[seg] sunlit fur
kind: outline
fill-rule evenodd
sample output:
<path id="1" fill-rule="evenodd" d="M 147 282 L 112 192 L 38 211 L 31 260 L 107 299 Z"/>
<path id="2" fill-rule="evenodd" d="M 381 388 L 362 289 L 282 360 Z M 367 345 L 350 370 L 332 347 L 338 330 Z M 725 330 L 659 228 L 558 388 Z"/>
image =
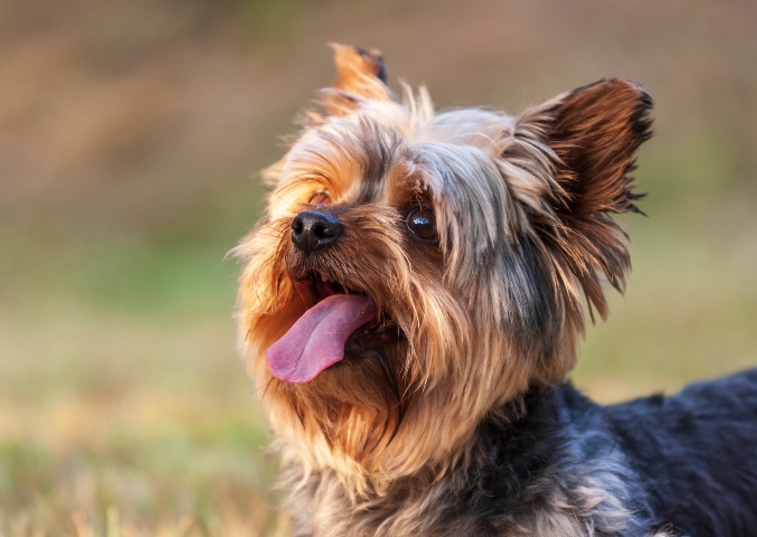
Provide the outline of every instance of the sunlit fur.
<path id="1" fill-rule="evenodd" d="M 425 90 L 405 89 L 401 101 L 388 88 L 379 54 L 336 45 L 339 76 L 334 87 L 322 90 L 318 107 L 304 114 L 303 128 L 282 160 L 265 172 L 272 189 L 263 218 L 234 251 L 245 263 L 239 293 L 239 319 L 244 352 L 275 433 L 299 535 L 467 535 L 479 526 L 463 515 L 444 532 L 439 526 L 452 477 L 475 462 L 477 430 L 484 419 L 507 423 L 524 412 L 524 395 L 562 383 L 572 366 L 587 316 L 606 315 L 605 289 L 608 284 L 622 291 L 629 260 L 622 231 L 609 215 L 636 210 L 630 184 L 635 150 L 649 135 L 650 98 L 634 83 L 607 79 L 555 98 L 515 116 L 478 108 L 436 112 Z M 390 345 L 341 362 L 305 384 L 288 384 L 272 377 L 264 354 L 314 302 L 306 285 L 295 282 L 292 275 L 302 268 L 315 270 L 370 298 L 382 315 L 392 319 L 405 337 Z M 583 469 L 574 486 L 581 490 L 581 505 L 556 489 L 537 513 L 516 515 L 502 527 L 507 535 L 586 536 L 634 528 L 633 508 L 621 499 L 632 495 L 634 476 L 620 453 L 612 453 Z M 345 228 L 344 237 L 316 257 L 305 258 L 290 241 L 293 217 L 325 200 L 318 208 L 337 216 Z M 404 222 L 409 211 L 417 205 L 434 209 L 438 239 L 431 244 L 414 238 Z"/>

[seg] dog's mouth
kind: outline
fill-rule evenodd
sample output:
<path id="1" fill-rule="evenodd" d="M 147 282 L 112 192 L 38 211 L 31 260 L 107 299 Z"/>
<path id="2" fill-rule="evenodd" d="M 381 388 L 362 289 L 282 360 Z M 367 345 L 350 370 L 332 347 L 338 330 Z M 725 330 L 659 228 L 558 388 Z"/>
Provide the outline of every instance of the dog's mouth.
<path id="1" fill-rule="evenodd" d="M 350 289 L 320 273 L 311 272 L 296 278 L 299 283 L 305 284 L 309 287 L 314 303 L 292 326 L 283 336 L 268 349 L 267 356 L 270 372 L 282 381 L 297 383 L 309 382 L 324 370 L 348 357 L 357 357 L 368 350 L 383 347 L 397 341 L 403 337 L 401 330 L 389 317 L 378 313 L 372 300 L 360 291 Z"/>

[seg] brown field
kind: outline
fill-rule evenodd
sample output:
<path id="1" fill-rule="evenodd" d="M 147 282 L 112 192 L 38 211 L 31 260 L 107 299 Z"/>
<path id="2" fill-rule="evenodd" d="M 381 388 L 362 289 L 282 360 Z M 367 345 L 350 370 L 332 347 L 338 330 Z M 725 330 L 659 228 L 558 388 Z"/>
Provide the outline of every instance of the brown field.
<path id="1" fill-rule="evenodd" d="M 0 537 L 84 536 L 286 536 L 288 522 L 276 509 L 276 458 L 266 452 L 267 432 L 264 416 L 235 348 L 233 310 L 237 265 L 223 256 L 254 223 L 264 200 L 256 172 L 282 153 L 281 135 L 293 132 L 290 120 L 333 75 L 328 40 L 383 49 L 392 83 L 426 84 L 439 107 L 485 104 L 516 113 L 527 105 L 605 76 L 622 76 L 642 82 L 656 100 L 656 136 L 641 150 L 638 177 L 648 218 L 627 217 L 634 268 L 625 297 L 614 296 L 609 321 L 589 330 L 574 383 L 606 403 L 654 391 L 674 391 L 688 381 L 757 365 L 757 4 L 753 2 L 519 2 L 428 0 L 401 2 L 270 0 L 76 0 L 64 3 L 0 0 L 0 491 Z"/>

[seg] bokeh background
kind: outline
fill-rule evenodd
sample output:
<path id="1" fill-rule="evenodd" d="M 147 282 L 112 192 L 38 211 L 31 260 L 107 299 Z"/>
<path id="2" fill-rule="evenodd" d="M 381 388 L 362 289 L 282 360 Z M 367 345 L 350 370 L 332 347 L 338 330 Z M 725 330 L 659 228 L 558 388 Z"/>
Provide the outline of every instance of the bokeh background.
<path id="1" fill-rule="evenodd" d="M 276 458 L 266 454 L 267 428 L 235 346 L 233 308 L 238 265 L 224 256 L 256 221 L 264 198 L 257 171 L 284 153 L 280 136 L 295 131 L 290 119 L 334 76 L 328 40 L 382 49 L 392 83 L 426 84 L 439 108 L 484 104 L 515 112 L 558 93 L 609 75 L 641 81 L 656 100 L 655 137 L 641 149 L 638 180 L 648 218 L 627 217 L 634 267 L 625 297 L 613 296 L 610 320 L 589 330 L 574 383 L 605 403 L 653 391 L 673 391 L 692 379 L 728 373 L 757 361 L 757 2 L 668 1 L 602 2 L 593 1 L 306 0 L 0 0 L 0 536 L 285 536 L 288 523 L 275 509 Z"/>

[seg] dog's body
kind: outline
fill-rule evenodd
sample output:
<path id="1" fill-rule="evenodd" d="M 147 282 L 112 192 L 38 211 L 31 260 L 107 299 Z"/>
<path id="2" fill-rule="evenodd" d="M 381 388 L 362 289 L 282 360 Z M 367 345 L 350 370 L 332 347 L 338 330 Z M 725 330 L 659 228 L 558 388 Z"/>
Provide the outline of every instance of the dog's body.
<path id="1" fill-rule="evenodd" d="M 308 114 L 305 128 L 283 160 L 268 172 L 276 187 L 265 216 L 236 252 L 247 261 L 240 290 L 241 329 L 251 369 L 267 405 L 284 463 L 283 481 L 292 491 L 289 502 L 298 536 L 529 536 L 552 537 L 629 536 L 731 537 L 757 535 L 757 374 L 757 370 L 717 381 L 690 386 L 680 394 L 601 408 L 563 382 L 574 361 L 587 307 L 605 317 L 604 281 L 621 290 L 629 262 L 621 231 L 609 215 L 637 210 L 630 186 L 636 148 L 649 136 L 650 98 L 635 83 L 605 79 L 533 108 L 516 118 L 476 108 L 435 114 L 425 92 L 400 104 L 388 88 L 379 54 L 337 45 L 338 80 L 322 94 L 321 111 Z"/>
<path id="2" fill-rule="evenodd" d="M 757 369 L 734 376 L 687 387 L 682 393 L 671 397 L 656 396 L 605 407 L 594 404 L 566 384 L 548 392 L 529 393 L 522 416 L 512 421 L 511 408 L 491 415 L 481 423 L 470 441 L 466 462 L 435 484 L 425 476 L 401 481 L 379 501 L 358 510 L 345 497 L 337 475 L 327 471 L 298 482 L 304 476 L 296 469 L 289 477 L 296 492 L 291 506 L 302 528 L 312 528 L 315 520 L 322 535 L 383 535 L 510 536 L 568 537 L 581 536 L 753 536 L 757 530 L 757 464 L 757 428 L 753 425 L 757 409 Z"/>

